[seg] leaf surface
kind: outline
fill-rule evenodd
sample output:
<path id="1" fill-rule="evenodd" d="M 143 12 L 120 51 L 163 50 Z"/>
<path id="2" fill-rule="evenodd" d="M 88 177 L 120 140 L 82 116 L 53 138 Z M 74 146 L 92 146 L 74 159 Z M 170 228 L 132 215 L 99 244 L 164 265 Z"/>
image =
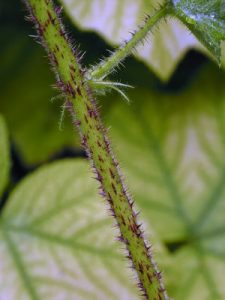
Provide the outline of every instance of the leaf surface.
<path id="1" fill-rule="evenodd" d="M 88 299 L 111 299 L 138 300 L 137 289 L 132 285 L 131 274 L 126 265 L 118 245 L 115 241 L 115 233 L 110 217 L 106 214 L 105 203 L 97 197 L 96 182 L 90 178 L 87 161 L 78 160 L 65 160 L 41 168 L 21 182 L 9 198 L 0 222 L 0 298 L 10 300 L 31 300 Z"/>
<path id="2" fill-rule="evenodd" d="M 179 92 L 169 93 L 141 89 L 137 89 L 128 96 L 132 102 L 130 106 L 114 98 L 107 121 L 111 129 L 112 139 L 115 145 L 132 193 L 143 215 L 156 232 L 156 236 L 167 246 L 171 253 L 168 265 L 163 265 L 166 270 L 166 277 L 169 287 L 169 295 L 173 298 L 179 300 L 191 300 L 225 299 L 224 281 L 225 271 L 225 149 L 225 74 L 215 68 L 203 68 L 201 75 L 185 89 Z"/>

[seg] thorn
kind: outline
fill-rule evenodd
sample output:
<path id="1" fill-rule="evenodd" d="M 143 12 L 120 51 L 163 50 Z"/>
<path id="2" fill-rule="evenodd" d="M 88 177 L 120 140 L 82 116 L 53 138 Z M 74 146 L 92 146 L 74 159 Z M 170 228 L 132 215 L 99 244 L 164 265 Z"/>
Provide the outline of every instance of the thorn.
<path id="1" fill-rule="evenodd" d="M 58 17 L 60 17 L 61 14 L 63 9 L 63 6 L 56 6 L 55 9 L 55 11 Z"/>
<path id="2" fill-rule="evenodd" d="M 40 38 L 39 37 L 38 35 L 27 35 L 30 37 L 36 39 Z"/>
<path id="3" fill-rule="evenodd" d="M 34 23 L 35 21 L 35 19 L 33 15 L 27 15 L 29 16 L 25 16 L 25 21 L 32 22 Z"/>
<path id="4" fill-rule="evenodd" d="M 103 190 L 99 192 L 100 196 L 103 196 L 101 197 L 106 198 L 106 194 Z"/>

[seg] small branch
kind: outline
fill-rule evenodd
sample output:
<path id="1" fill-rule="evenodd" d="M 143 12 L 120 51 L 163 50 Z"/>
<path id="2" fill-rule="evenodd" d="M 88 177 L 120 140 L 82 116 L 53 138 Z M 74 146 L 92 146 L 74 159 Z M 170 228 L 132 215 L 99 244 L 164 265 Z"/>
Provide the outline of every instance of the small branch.
<path id="1" fill-rule="evenodd" d="M 101 63 L 93 68 L 93 69 L 89 71 L 88 77 L 90 77 L 90 79 L 98 80 L 98 79 L 102 80 L 103 79 L 107 76 L 128 56 L 129 56 L 138 44 L 145 39 L 148 34 L 152 29 L 161 19 L 167 15 L 168 8 L 167 4 L 157 11 L 155 13 L 153 16 L 147 16 L 145 22 L 145 24 L 141 27 L 134 33 L 132 35 L 131 39 L 120 46 L 110 57 L 105 60 L 101 61 Z"/>
<path id="2" fill-rule="evenodd" d="M 76 49 L 72 48 L 70 44 L 64 29 L 59 19 L 59 10 L 54 8 L 51 0 L 28 0 L 26 3 L 31 15 L 31 19 L 35 25 L 39 37 L 47 52 L 56 74 L 57 81 L 57 85 L 64 95 L 66 100 L 66 106 L 72 116 L 74 125 L 76 125 L 80 135 L 82 145 L 87 153 L 94 173 L 96 178 L 100 184 L 100 193 L 109 203 L 111 214 L 115 219 L 120 231 L 120 235 L 119 240 L 123 242 L 125 246 L 133 268 L 135 269 L 138 279 L 138 284 L 145 298 L 151 300 L 168 299 L 166 292 L 161 279 L 161 275 L 152 257 L 152 254 L 144 239 L 142 231 L 137 221 L 137 215 L 133 208 L 133 201 L 129 195 L 123 181 L 118 164 L 112 152 L 106 131 L 102 125 L 96 105 L 88 82 L 85 78 L 84 73 L 85 73 L 80 64 L 80 59 Z M 139 41 L 142 35 L 137 34 Z M 160 15 L 164 15 L 165 11 L 161 11 Z M 153 20 L 159 19 L 159 16 Z"/>

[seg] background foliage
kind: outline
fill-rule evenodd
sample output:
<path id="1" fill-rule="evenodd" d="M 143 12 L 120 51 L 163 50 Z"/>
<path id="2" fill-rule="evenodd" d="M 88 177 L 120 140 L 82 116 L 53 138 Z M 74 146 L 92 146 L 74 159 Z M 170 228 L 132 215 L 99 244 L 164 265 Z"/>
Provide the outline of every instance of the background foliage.
<path id="1" fill-rule="evenodd" d="M 0 298 L 9 300 L 18 299 L 138 299 L 138 295 L 130 280 L 131 274 L 122 258 L 120 244 L 114 242 L 114 229 L 107 215 L 103 201 L 97 195 L 95 184 L 90 178 L 84 153 L 79 147 L 78 139 L 67 115 L 63 123 L 63 132 L 58 129 L 62 99 L 49 100 L 58 94 L 49 86 L 55 82 L 43 51 L 28 35 L 33 32 L 24 21 L 24 8 L 19 2 L 13 0 L 13 4 L 5 2 L 0 3 L 0 20 L 1 24 L 0 41 L 0 191 Z M 129 105 L 115 94 L 99 99 L 104 121 L 111 128 L 110 133 L 114 146 L 145 222 L 146 231 L 151 234 L 157 259 L 164 274 L 170 295 L 175 299 L 225 299 L 224 280 L 225 239 L 224 232 L 225 140 L 225 74 L 207 57 L 193 50 L 184 55 L 191 46 L 200 47 L 195 39 L 177 23 L 164 23 L 151 41 L 139 53 L 145 64 L 132 57 L 126 60 L 126 68 L 119 73 L 121 80 L 135 86 L 135 90 L 128 94 L 131 101 Z M 107 1 L 65 1 L 67 11 L 73 6 L 70 17 L 76 26 L 66 19 L 68 28 L 82 49 L 87 51 L 84 61 L 87 65 L 95 62 L 110 49 L 110 44 L 118 43 L 141 19 L 142 13 L 153 9 L 149 1 L 129 1 L 129 10 L 126 1 L 115 1 L 113 13 L 116 19 L 107 15 Z M 84 33 L 83 29 L 95 30 L 105 37 L 106 43 L 93 31 Z"/>

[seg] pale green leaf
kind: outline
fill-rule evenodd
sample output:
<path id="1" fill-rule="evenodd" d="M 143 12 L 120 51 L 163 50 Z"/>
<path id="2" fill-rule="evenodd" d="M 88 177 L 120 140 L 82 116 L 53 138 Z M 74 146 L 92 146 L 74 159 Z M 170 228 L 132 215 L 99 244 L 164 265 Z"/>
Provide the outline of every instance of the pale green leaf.
<path id="1" fill-rule="evenodd" d="M 0 198 L 7 184 L 8 180 L 10 167 L 9 148 L 8 135 L 6 127 L 6 125 L 2 116 L 0 114 Z"/>
<path id="2" fill-rule="evenodd" d="M 225 39 L 225 0 L 212 0 L 208 1 L 204 0 L 171 0 L 174 12 L 181 20 L 203 43 L 213 54 L 220 63 L 221 59 L 221 41 Z"/>
<path id="3" fill-rule="evenodd" d="M 28 177 L 15 189 L 7 203 L 0 222 L 0 298 L 10 300 L 55 300 L 78 299 L 100 300 L 111 299 L 138 300 L 138 290 L 132 283 L 132 274 L 125 263 L 124 254 L 119 250 L 124 247 L 115 240 L 115 236 L 119 232 L 114 227 L 111 219 L 108 215 L 105 202 L 97 194 L 96 182 L 91 178 L 88 166 L 88 162 L 79 160 L 66 160 L 43 167 Z"/>
<path id="4" fill-rule="evenodd" d="M 119 99 L 114 98 L 107 120 L 111 128 L 111 135 L 133 194 L 139 207 L 146 220 L 148 220 L 156 231 L 156 234 L 172 251 L 169 267 L 165 265 L 170 297 L 179 300 L 192 300 L 225 299 L 225 287 L 224 283 L 225 271 L 225 129 L 225 74 L 215 68 L 205 68 L 199 77 L 188 88 L 176 93 L 163 93 L 138 88 L 128 95 L 132 102 L 129 106 Z"/>
<path id="5" fill-rule="evenodd" d="M 151 0 L 91 0 L 61 0 L 68 14 L 76 25 L 85 30 L 95 30 L 105 38 L 111 45 L 117 45 L 131 37 L 131 33 L 141 24 L 146 14 L 151 14 L 159 5 L 163 1 Z M 177 64 L 184 56 L 188 49 L 195 47 L 202 49 L 194 36 L 190 34 L 184 26 L 178 21 L 169 19 L 167 22 L 163 22 L 159 25 L 153 36 L 152 33 L 147 41 L 138 47 L 137 56 L 143 61 L 163 80 L 167 80 L 175 69 Z"/>

